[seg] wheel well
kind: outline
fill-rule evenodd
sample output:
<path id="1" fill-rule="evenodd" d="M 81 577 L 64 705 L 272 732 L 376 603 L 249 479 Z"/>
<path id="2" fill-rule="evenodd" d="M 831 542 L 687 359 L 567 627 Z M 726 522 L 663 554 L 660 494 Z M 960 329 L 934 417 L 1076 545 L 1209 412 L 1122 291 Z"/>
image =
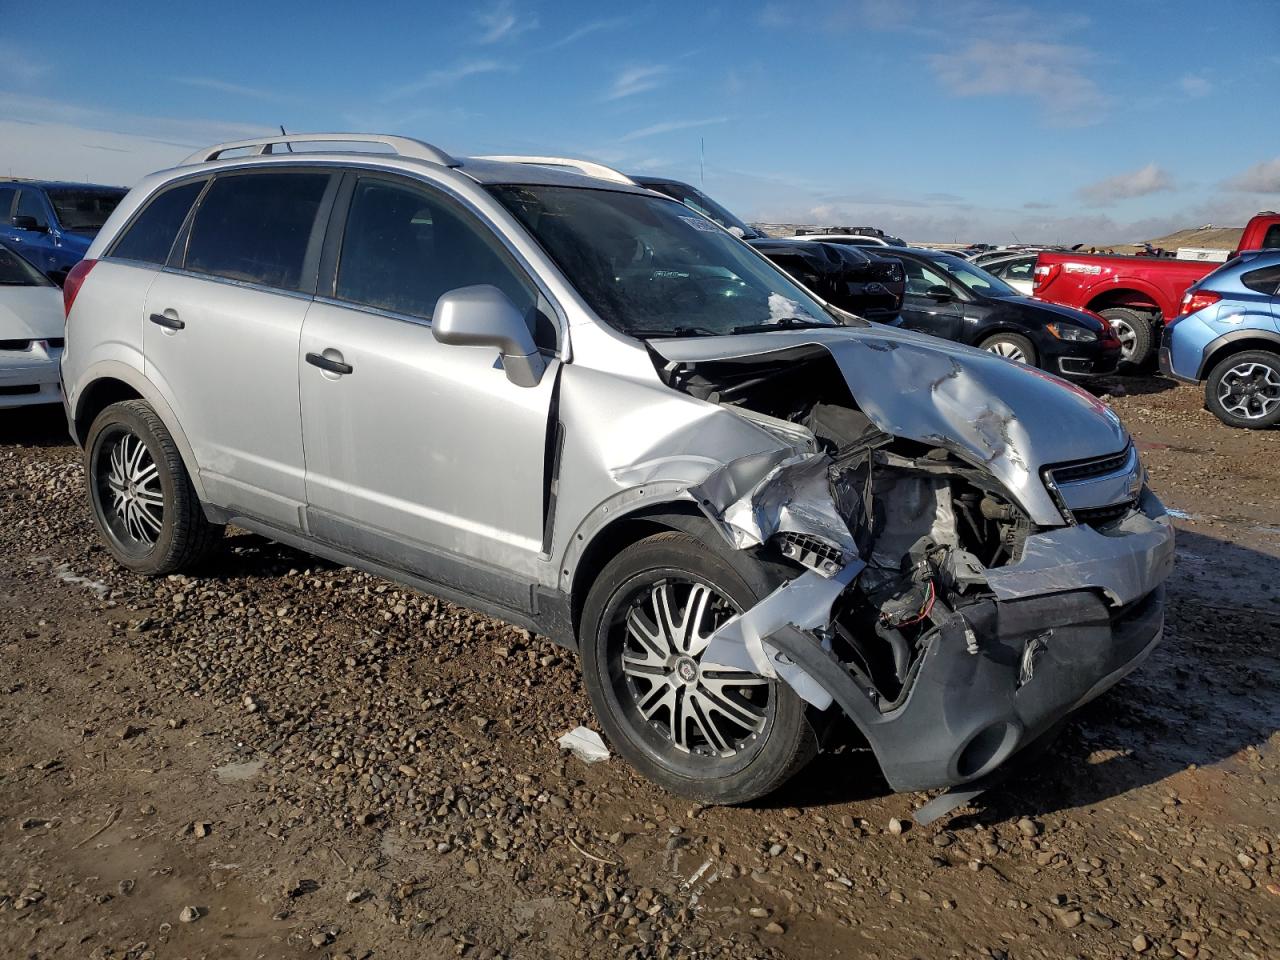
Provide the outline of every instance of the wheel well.
<path id="1" fill-rule="evenodd" d="M 1205 379 L 1217 364 L 1231 355 L 1251 350 L 1268 352 L 1280 356 L 1280 341 L 1274 339 L 1261 337 L 1234 340 L 1221 345 L 1202 362 L 1197 379 Z"/>
<path id="2" fill-rule="evenodd" d="M 1102 310 L 1114 307 L 1122 307 L 1156 315 L 1160 315 L 1160 308 L 1152 298 L 1146 294 L 1137 291 L 1125 289 L 1109 290 L 1090 301 L 1087 305 L 1087 309 L 1096 313 Z"/>
<path id="3" fill-rule="evenodd" d="M 703 518 L 701 511 L 692 503 L 678 501 L 651 505 L 619 518 L 597 533 L 578 560 L 572 583 L 570 596 L 573 634 L 578 637 L 582 612 L 589 592 L 601 570 L 611 559 L 628 546 L 656 533 L 683 528 L 679 521 L 690 517 Z"/>
<path id="4" fill-rule="evenodd" d="M 75 417 L 75 438 L 82 447 L 94 421 L 101 411 L 112 404 L 127 400 L 144 399 L 135 389 L 122 381 L 112 378 L 102 378 L 91 383 L 85 390 L 79 402 Z"/>

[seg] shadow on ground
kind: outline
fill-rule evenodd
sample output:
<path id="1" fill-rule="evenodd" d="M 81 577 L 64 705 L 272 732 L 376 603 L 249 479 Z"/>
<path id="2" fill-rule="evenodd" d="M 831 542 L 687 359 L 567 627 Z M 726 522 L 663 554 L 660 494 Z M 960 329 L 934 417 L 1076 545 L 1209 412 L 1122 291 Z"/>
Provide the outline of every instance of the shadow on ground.
<path id="1" fill-rule="evenodd" d="M 61 405 L 41 405 L 0 410 L 0 445 L 11 445 L 49 447 L 68 446 L 72 444 L 64 411 Z"/>

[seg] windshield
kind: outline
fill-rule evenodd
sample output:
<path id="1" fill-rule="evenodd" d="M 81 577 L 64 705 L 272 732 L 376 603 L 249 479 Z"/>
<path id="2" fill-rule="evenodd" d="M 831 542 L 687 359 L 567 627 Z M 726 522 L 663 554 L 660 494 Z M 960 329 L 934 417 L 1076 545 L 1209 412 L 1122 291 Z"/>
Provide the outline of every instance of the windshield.
<path id="1" fill-rule="evenodd" d="M 744 238 L 759 238 L 764 236 L 761 232 L 743 221 L 700 191 L 690 185 L 676 182 L 645 182 L 641 181 L 642 185 L 672 198 L 693 209 L 727 229 L 738 229 Z"/>
<path id="2" fill-rule="evenodd" d="M 60 225 L 68 232 L 93 234 L 99 231 L 127 191 L 121 189 L 101 188 L 49 188 L 47 194 L 54 208 Z"/>
<path id="3" fill-rule="evenodd" d="M 964 259 L 950 254 L 940 254 L 929 257 L 931 261 L 951 274 L 954 279 L 971 292 L 978 295 L 998 298 L 1022 296 L 1019 292 L 994 275 Z"/>
<path id="4" fill-rule="evenodd" d="M 825 307 L 750 248 L 699 215 L 677 203 L 654 196 L 574 187 L 509 185 L 488 188 L 536 238 L 599 317 L 614 328 L 632 337 L 722 335 L 789 325 L 841 325 Z"/>
<path id="5" fill-rule="evenodd" d="M 7 286 L 52 286 L 51 282 L 37 269 L 22 257 L 4 245 L 0 243 L 0 285 Z"/>

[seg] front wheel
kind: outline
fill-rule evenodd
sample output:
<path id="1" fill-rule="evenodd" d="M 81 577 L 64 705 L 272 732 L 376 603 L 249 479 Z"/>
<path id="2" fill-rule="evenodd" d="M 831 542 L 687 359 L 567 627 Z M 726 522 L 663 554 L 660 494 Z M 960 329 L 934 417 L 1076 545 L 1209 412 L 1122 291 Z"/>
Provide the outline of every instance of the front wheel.
<path id="1" fill-rule="evenodd" d="M 91 509 L 95 524 L 115 559 L 130 570 L 147 575 L 165 575 L 188 568 L 200 560 L 221 536 L 223 528 L 207 520 L 173 438 L 149 404 L 139 399 L 111 404 L 96 417 L 89 431 L 85 447 L 85 464 Z"/>
<path id="2" fill-rule="evenodd" d="M 703 653 L 717 627 L 769 594 L 773 586 L 748 558 L 727 559 L 714 547 L 686 533 L 662 532 L 626 548 L 604 568 L 589 594 L 582 619 L 581 650 L 585 684 L 602 727 L 617 751 L 644 775 L 672 793 L 704 802 L 727 804 L 747 802 L 776 790 L 812 757 L 817 743 L 806 719 L 804 703 L 786 683 L 705 661 Z"/>
<path id="3" fill-rule="evenodd" d="M 1036 365 L 1037 355 L 1034 347 L 1030 340 L 1020 335 L 1008 333 L 999 333 L 982 341 L 981 348 L 1010 360 L 1030 365 Z"/>
<path id="4" fill-rule="evenodd" d="M 1153 356 L 1155 347 L 1154 327 L 1151 321 L 1141 312 L 1126 308 L 1114 307 L 1099 311 L 1098 315 L 1105 320 L 1121 343 L 1121 355 L 1120 362 L 1123 367 L 1130 370 L 1139 370 L 1145 367 Z"/>
<path id="5" fill-rule="evenodd" d="M 1252 349 L 1227 357 L 1213 368 L 1205 383 L 1205 400 L 1207 408 L 1228 426 L 1251 429 L 1259 429 L 1273 426 L 1280 422 L 1280 354 Z"/>

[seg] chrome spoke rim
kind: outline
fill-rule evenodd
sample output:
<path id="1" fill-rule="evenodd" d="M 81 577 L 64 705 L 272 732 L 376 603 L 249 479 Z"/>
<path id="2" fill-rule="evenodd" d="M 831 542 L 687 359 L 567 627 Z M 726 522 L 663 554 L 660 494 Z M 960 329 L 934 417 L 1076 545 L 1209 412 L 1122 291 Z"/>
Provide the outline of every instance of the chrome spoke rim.
<path id="1" fill-rule="evenodd" d="M 667 579 L 657 582 L 635 600 L 626 614 L 621 669 L 637 713 L 661 738 L 682 753 L 723 758 L 735 756 L 763 733 L 768 717 L 769 682 L 758 675 L 703 661 L 704 653 L 716 629 L 737 612 L 729 600 L 705 583 Z"/>
<path id="2" fill-rule="evenodd" d="M 106 456 L 106 475 L 103 482 L 105 496 L 103 506 L 112 527 L 120 538 L 148 547 L 155 545 L 163 528 L 164 514 L 164 496 L 161 486 L 158 466 L 141 438 L 130 432 L 122 432 L 111 445 Z"/>
<path id="3" fill-rule="evenodd" d="M 1217 389 L 1217 399 L 1226 412 L 1242 419 L 1255 420 L 1264 418 L 1280 406 L 1280 373 L 1265 363 L 1244 362 L 1230 368 L 1219 381 Z"/>
<path id="4" fill-rule="evenodd" d="M 988 347 L 989 351 L 1010 360 L 1025 363 L 1026 357 L 1023 351 L 1016 345 L 1006 341 L 996 341 Z"/>
<path id="5" fill-rule="evenodd" d="M 1113 332 L 1121 344 L 1121 351 L 1122 359 L 1130 359 L 1133 355 L 1137 340 L 1136 332 L 1126 321 L 1113 319 L 1108 322 Z"/>

